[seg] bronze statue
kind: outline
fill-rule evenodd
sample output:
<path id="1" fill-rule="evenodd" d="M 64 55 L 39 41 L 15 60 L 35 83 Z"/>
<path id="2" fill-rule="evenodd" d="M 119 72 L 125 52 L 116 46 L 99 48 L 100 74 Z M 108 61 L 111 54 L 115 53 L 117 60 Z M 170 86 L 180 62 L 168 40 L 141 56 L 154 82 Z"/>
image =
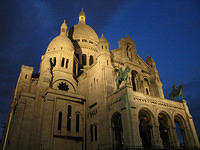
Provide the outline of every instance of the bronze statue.
<path id="1" fill-rule="evenodd" d="M 171 93 L 170 92 L 169 96 L 173 101 L 175 97 L 178 96 L 180 100 L 180 96 L 183 100 L 183 93 L 182 95 L 183 85 L 179 85 L 178 88 L 175 86 L 175 83 L 172 87 L 173 89 Z"/>
<path id="2" fill-rule="evenodd" d="M 125 81 L 125 85 L 126 83 L 127 85 L 128 73 L 130 70 L 131 69 L 127 66 L 123 72 L 121 67 L 120 69 L 119 67 L 118 71 L 118 75 L 116 79 L 116 84 L 118 90 L 120 85 L 121 85 L 122 81 Z"/>

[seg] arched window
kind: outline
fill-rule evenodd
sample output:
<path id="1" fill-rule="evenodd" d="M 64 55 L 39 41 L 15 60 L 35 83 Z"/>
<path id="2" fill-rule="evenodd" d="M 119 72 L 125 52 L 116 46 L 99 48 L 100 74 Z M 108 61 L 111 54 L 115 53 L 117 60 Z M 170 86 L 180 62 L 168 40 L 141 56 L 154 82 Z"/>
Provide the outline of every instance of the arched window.
<path id="1" fill-rule="evenodd" d="M 71 129 L 71 119 L 72 109 L 71 105 L 68 105 L 68 109 L 67 112 L 68 110 L 67 119 L 67 131 L 70 131 Z"/>
<path id="2" fill-rule="evenodd" d="M 76 76 L 77 75 L 76 72 L 76 66 L 77 68 L 76 63 L 74 59 L 73 64 L 73 72 Z"/>
<path id="3" fill-rule="evenodd" d="M 68 68 L 69 59 L 66 59 L 66 66 L 64 67 Z"/>
<path id="4" fill-rule="evenodd" d="M 123 129 L 122 125 L 122 121 L 121 114 L 119 112 L 115 112 L 112 116 L 111 123 L 112 124 L 113 138 L 114 143 L 113 143 L 115 147 L 122 147 L 124 143 Z"/>
<path id="5" fill-rule="evenodd" d="M 90 132 L 91 142 L 93 142 L 93 125 L 90 125 Z"/>
<path id="6" fill-rule="evenodd" d="M 147 87 L 146 90 L 146 94 L 149 95 L 149 92 Z"/>
<path id="7" fill-rule="evenodd" d="M 136 77 L 137 73 L 134 69 L 131 73 L 132 77 L 132 82 L 133 90 L 136 91 Z"/>
<path id="8" fill-rule="evenodd" d="M 54 57 L 54 66 L 56 66 L 56 57 Z"/>
<path id="9" fill-rule="evenodd" d="M 141 110 L 139 113 L 139 129 L 140 135 L 142 142 L 142 144 L 145 149 L 148 148 L 150 149 L 152 146 L 151 139 L 152 141 L 152 128 L 151 117 L 150 113 L 145 110 Z"/>
<path id="10" fill-rule="evenodd" d="M 89 63 L 89 65 L 92 65 L 93 63 L 93 56 L 90 56 Z"/>
<path id="11" fill-rule="evenodd" d="M 177 137 L 179 141 L 180 145 L 181 148 L 186 147 L 188 147 L 189 142 L 188 141 L 190 140 L 187 140 L 188 136 L 187 137 L 187 132 L 188 132 L 185 128 L 185 122 L 182 116 L 178 115 L 176 115 L 174 119 L 176 127 L 176 131 Z"/>
<path id="12" fill-rule="evenodd" d="M 97 141 L 97 127 L 98 126 L 94 125 L 95 133 L 95 141 Z"/>
<path id="13" fill-rule="evenodd" d="M 62 112 L 59 112 L 58 115 L 58 130 L 61 130 L 62 126 Z"/>
<path id="14" fill-rule="evenodd" d="M 86 54 L 83 54 L 82 57 L 82 65 L 86 65 L 87 61 L 86 63 Z"/>
<path id="15" fill-rule="evenodd" d="M 79 132 L 79 123 L 80 117 L 79 113 L 77 114 L 76 115 L 76 132 Z"/>
<path id="16" fill-rule="evenodd" d="M 169 129 L 168 118 L 165 114 L 161 113 L 158 115 L 159 126 L 160 136 L 161 137 L 164 148 L 168 149 L 170 147 L 169 136 Z"/>
<path id="17" fill-rule="evenodd" d="M 64 67 L 65 58 L 62 58 L 61 67 Z"/>
<path id="18" fill-rule="evenodd" d="M 148 79 L 144 78 L 144 87 L 146 91 L 145 91 L 147 95 L 150 95 L 149 90 L 149 83 Z"/>

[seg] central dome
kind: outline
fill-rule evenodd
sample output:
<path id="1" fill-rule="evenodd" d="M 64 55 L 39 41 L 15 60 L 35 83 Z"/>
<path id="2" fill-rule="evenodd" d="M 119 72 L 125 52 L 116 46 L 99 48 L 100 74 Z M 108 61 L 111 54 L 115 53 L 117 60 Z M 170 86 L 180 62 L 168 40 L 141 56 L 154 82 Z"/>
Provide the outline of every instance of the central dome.
<path id="1" fill-rule="evenodd" d="M 96 33 L 89 25 L 80 23 L 78 24 L 77 24 L 70 28 L 69 33 L 68 31 L 68 36 L 74 40 L 80 39 L 84 40 L 82 39 L 90 40 L 94 42 L 98 43 L 99 40 L 97 35 Z"/>
<path id="2" fill-rule="evenodd" d="M 86 20 L 85 12 L 82 10 L 84 9 L 82 9 L 79 15 L 79 23 L 70 28 L 69 32 L 68 33 L 69 38 L 72 40 L 81 40 L 89 42 L 91 41 L 96 43 L 96 45 L 99 41 L 99 39 L 95 31 L 88 25 L 87 25 L 85 20 Z"/>

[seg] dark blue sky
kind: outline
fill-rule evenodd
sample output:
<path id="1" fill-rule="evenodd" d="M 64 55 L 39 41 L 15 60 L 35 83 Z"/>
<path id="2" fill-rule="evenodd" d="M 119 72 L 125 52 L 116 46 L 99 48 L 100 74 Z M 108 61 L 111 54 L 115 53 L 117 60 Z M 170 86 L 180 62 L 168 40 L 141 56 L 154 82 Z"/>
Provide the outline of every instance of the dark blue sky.
<path id="1" fill-rule="evenodd" d="M 66 0 L 0 0 L 0 61 L 1 59 L 0 68 L 1 72 L 0 77 L 0 126 L 6 121 L 13 90 L 17 81 L 20 70 L 22 64 L 33 66 L 36 73 L 39 67 L 41 55 L 44 54 L 49 43 L 53 38 L 59 34 L 60 26 L 65 18 L 69 27 L 78 23 L 78 15 L 82 6 L 85 10 L 86 16 L 86 21 L 97 33 L 99 37 L 103 33 L 109 42 L 111 49 L 118 48 L 118 41 L 127 34 L 136 42 L 137 52 L 144 60 L 148 54 L 153 57 L 157 65 L 166 98 L 167 98 L 173 83 L 178 84 L 184 84 L 184 89 L 183 94 L 188 103 L 191 112 L 199 135 L 200 135 L 200 77 L 200 4 L 200 0 L 103 0 L 99 1 L 95 0 L 74 0 L 72 1 Z"/>

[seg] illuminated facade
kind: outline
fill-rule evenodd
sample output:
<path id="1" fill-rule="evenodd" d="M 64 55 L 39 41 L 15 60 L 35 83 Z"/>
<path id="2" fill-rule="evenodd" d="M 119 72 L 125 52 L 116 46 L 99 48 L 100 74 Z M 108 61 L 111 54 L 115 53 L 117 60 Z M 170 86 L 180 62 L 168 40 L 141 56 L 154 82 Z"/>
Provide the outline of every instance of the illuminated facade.
<path id="1" fill-rule="evenodd" d="M 178 102 L 166 99 L 164 97 L 162 86 L 154 60 L 148 55 L 145 62 L 137 53 L 136 44 L 127 36 L 118 41 L 119 48 L 112 50 L 109 49 L 109 44 L 103 34 L 99 40 L 96 33 L 86 22 L 85 12 L 82 9 L 79 15 L 79 23 L 75 25 L 68 30 L 65 22 L 61 25 L 60 34 L 51 41 L 45 53 L 41 58 L 39 73 L 33 73 L 33 68 L 28 66 L 23 65 L 18 79 L 10 109 L 9 117 L 4 136 L 3 150 L 63 150 L 67 149 L 72 150 L 79 150 L 114 149 L 136 147 L 143 147 L 168 148 L 184 146 L 186 149 L 199 148 L 199 144 L 198 139 L 191 115 L 189 111 L 185 99 Z M 123 71 L 128 65 L 130 69 L 127 84 L 123 82 L 118 90 L 115 80 L 121 67 Z M 179 127 L 181 135 L 176 134 Z M 180 141 L 178 137 L 183 137 Z"/>

